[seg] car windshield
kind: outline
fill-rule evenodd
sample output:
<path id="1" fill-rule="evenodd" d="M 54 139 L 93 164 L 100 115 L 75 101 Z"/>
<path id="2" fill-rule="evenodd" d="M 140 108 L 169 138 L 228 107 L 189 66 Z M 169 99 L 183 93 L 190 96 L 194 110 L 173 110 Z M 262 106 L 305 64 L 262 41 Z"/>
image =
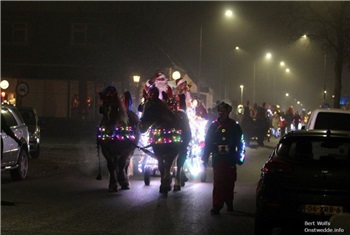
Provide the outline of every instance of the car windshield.
<path id="1" fill-rule="evenodd" d="M 301 138 L 299 137 L 297 138 L 290 138 L 280 143 L 277 148 L 277 156 L 284 159 L 288 161 L 306 162 L 315 161 L 328 163 L 331 162 L 345 162 L 350 163 L 350 138 L 328 138 L 324 137 L 320 138 L 312 137 L 305 137 Z"/>
<path id="2" fill-rule="evenodd" d="M 328 130 L 326 129 L 337 130 L 346 130 L 350 131 L 350 112 L 348 113 L 336 113 L 320 112 L 317 116 L 314 129 L 323 129 Z"/>

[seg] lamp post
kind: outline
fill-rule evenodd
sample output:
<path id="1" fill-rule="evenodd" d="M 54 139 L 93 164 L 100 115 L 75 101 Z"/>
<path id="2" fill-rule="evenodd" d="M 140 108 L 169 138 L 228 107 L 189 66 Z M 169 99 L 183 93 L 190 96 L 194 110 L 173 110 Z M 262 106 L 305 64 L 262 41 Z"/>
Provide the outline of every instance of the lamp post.
<path id="1" fill-rule="evenodd" d="M 254 59 L 253 64 L 253 104 L 257 103 L 256 102 L 256 59 Z M 271 53 L 267 53 L 265 56 L 266 61 L 267 60 L 270 60 L 272 58 L 272 54 Z"/>
<path id="2" fill-rule="evenodd" d="M 276 98 L 277 82 L 276 75 L 274 75 L 274 90 L 273 103 L 276 104 Z M 284 69 L 286 65 L 284 61 L 282 61 L 279 63 L 279 67 L 285 70 L 282 70 L 286 73 L 289 73 L 290 71 L 290 69 L 288 68 Z"/>
<path id="3" fill-rule="evenodd" d="M 201 25 L 200 30 L 199 47 L 199 61 L 198 74 L 197 89 L 198 97 L 200 93 L 200 88 L 201 72 L 202 56 L 202 36 L 203 32 L 202 32 L 203 30 Z"/>
<path id="4" fill-rule="evenodd" d="M 137 110 L 137 104 L 139 100 L 139 84 L 141 77 L 138 75 L 133 75 L 133 80 L 135 84 L 135 106 Z"/>
<path id="5" fill-rule="evenodd" d="M 244 86 L 242 85 L 240 85 L 241 93 L 241 103 L 243 106 L 243 92 Z"/>
<path id="6" fill-rule="evenodd" d="M 324 97 L 324 102 L 326 102 L 326 92 L 327 94 L 326 87 L 326 75 L 327 59 L 327 55 L 328 54 L 324 53 L 324 92 L 322 93 L 324 93 L 323 97 L 324 95 L 323 99 Z"/>
<path id="7" fill-rule="evenodd" d="M 198 69 L 198 76 L 197 83 L 198 90 L 197 92 L 199 97 L 200 94 L 200 90 L 201 76 L 202 70 L 201 72 L 202 64 L 202 56 L 203 38 L 203 28 L 201 25 L 199 35 L 199 52 Z M 226 18 L 231 18 L 233 17 L 233 13 L 232 10 L 226 10 L 224 15 L 225 15 Z M 222 79 L 222 75 L 220 75 L 221 77 L 221 81 Z M 221 68 L 220 69 L 221 71 Z"/>
<path id="8" fill-rule="evenodd" d="M 253 106 L 256 102 L 256 62 L 254 59 L 253 68 Z"/>

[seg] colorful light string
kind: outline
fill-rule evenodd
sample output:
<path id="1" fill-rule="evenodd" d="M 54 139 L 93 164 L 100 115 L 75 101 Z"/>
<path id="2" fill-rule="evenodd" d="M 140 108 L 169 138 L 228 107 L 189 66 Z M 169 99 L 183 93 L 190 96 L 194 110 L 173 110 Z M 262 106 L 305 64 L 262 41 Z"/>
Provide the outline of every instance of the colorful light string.
<path id="1" fill-rule="evenodd" d="M 149 142 L 151 144 L 164 144 L 175 143 L 179 143 L 183 142 L 182 137 L 182 130 L 178 129 L 178 130 L 174 128 L 166 129 L 165 128 L 161 129 L 152 128 L 150 131 Z"/>
<path id="2" fill-rule="evenodd" d="M 117 126 L 113 129 L 109 129 L 103 126 L 102 127 L 98 127 L 97 134 L 97 139 L 104 141 L 110 140 L 111 141 L 119 141 L 130 140 L 134 140 L 136 139 L 133 128 L 130 126 Z"/>

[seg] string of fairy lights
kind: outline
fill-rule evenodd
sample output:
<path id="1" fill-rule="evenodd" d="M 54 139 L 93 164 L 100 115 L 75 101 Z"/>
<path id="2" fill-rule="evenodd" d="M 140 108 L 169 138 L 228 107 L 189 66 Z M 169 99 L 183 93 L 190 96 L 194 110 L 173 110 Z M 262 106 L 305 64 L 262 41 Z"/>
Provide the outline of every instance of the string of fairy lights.
<path id="1" fill-rule="evenodd" d="M 164 128 L 160 129 L 155 128 L 151 128 L 149 138 L 149 143 L 152 144 L 162 144 L 177 143 L 181 143 L 183 142 L 182 135 L 182 130 L 173 128 L 169 129 Z"/>
<path id="2" fill-rule="evenodd" d="M 100 140 L 105 141 L 109 140 L 111 141 L 115 140 L 119 141 L 130 140 L 135 140 L 136 138 L 134 133 L 134 129 L 130 126 L 117 126 L 112 129 L 109 129 L 105 127 L 98 127 L 97 135 L 97 139 Z"/>

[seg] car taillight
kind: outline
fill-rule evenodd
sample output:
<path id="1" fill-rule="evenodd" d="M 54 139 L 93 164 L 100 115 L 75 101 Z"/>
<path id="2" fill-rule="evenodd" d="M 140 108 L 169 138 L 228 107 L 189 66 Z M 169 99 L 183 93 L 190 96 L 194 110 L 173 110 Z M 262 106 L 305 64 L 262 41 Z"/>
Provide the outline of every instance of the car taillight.
<path id="1" fill-rule="evenodd" d="M 264 173 L 277 172 L 290 172 L 294 169 L 293 168 L 290 164 L 277 160 L 271 160 L 264 165 L 263 170 Z"/>

